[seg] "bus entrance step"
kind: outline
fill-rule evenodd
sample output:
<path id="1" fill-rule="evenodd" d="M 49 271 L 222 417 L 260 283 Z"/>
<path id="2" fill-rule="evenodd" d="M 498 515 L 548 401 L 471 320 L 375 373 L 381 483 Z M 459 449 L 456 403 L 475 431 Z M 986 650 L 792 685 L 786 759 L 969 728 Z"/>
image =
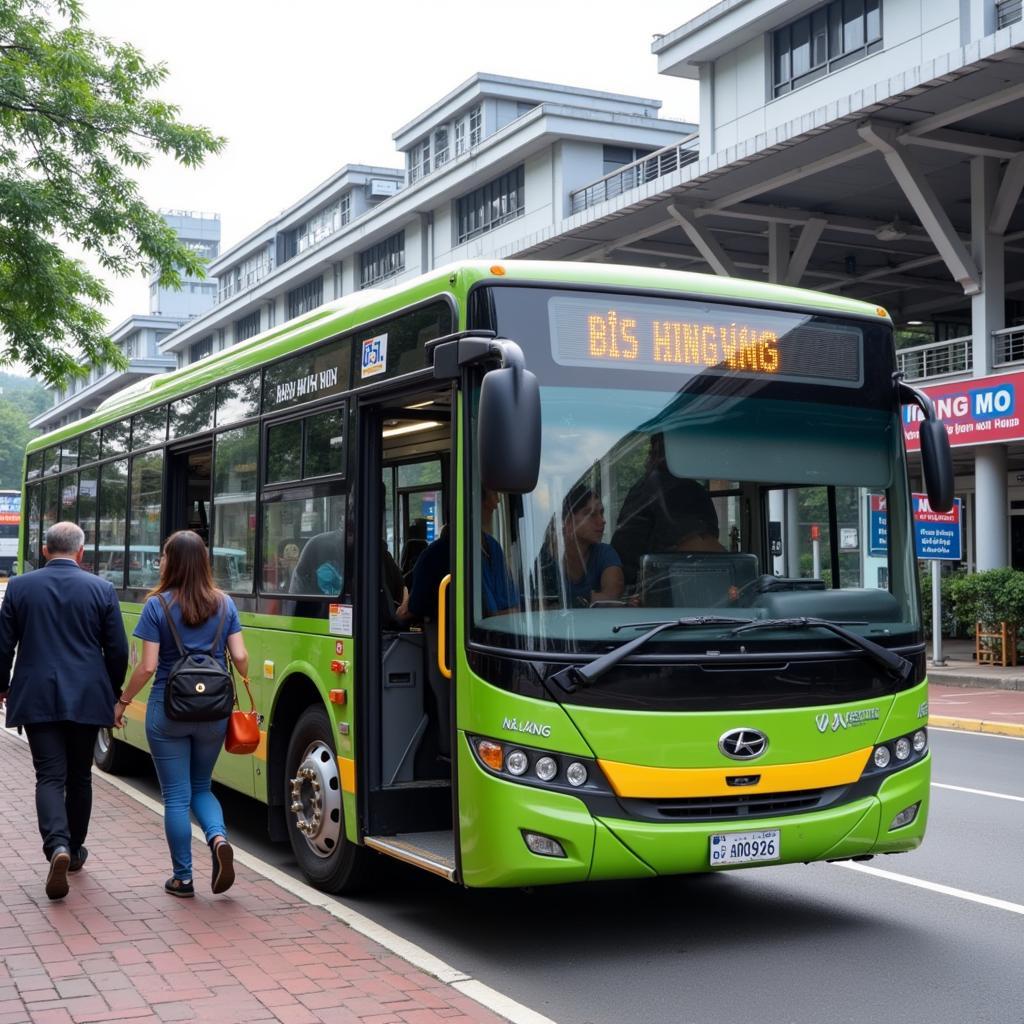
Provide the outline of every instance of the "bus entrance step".
<path id="1" fill-rule="evenodd" d="M 441 876 L 451 881 L 455 880 L 455 863 L 454 834 L 452 830 L 399 834 L 392 836 L 367 836 L 364 841 L 366 845 L 390 856 Z"/>

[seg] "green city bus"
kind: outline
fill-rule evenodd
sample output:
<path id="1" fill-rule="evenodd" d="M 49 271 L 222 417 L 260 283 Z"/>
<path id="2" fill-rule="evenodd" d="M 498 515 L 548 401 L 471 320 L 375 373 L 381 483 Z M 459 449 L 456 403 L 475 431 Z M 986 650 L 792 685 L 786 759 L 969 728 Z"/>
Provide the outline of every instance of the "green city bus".
<path id="1" fill-rule="evenodd" d="M 253 756 L 222 755 L 214 778 L 266 804 L 270 837 L 289 840 L 305 877 L 326 892 L 367 886 L 385 854 L 467 886 L 524 886 L 852 858 L 914 850 L 924 837 L 930 792 L 925 657 L 901 416 L 903 403 L 922 407 L 923 481 L 935 509 L 951 504 L 952 474 L 947 438 L 926 397 L 899 380 L 887 311 L 842 297 L 725 278 L 625 266 L 516 261 L 458 263 L 394 288 L 354 293 L 177 371 L 148 378 L 107 399 L 92 416 L 31 441 L 26 460 L 20 571 L 39 566 L 45 530 L 58 519 L 76 520 L 86 532 L 85 566 L 117 586 L 129 636 L 155 576 L 155 552 L 172 530 L 194 529 L 208 541 L 217 584 L 232 595 L 242 617 L 262 738 Z M 145 741 L 143 700 L 135 702 L 122 733 L 101 732 L 98 765 L 116 773 Z M 411 586 L 417 565 L 430 600 L 418 621 L 400 613 L 393 561 Z"/>

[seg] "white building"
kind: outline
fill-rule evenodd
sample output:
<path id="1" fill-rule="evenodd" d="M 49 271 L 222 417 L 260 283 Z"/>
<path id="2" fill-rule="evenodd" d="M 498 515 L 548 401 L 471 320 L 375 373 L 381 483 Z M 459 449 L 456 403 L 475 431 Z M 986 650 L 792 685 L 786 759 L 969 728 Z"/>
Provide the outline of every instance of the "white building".
<path id="1" fill-rule="evenodd" d="M 694 136 L 695 125 L 658 118 L 659 101 L 478 73 L 393 134 L 404 168 L 346 166 L 301 200 L 224 253 L 209 269 L 220 283 L 217 306 L 162 340 L 161 352 L 175 354 L 182 365 L 340 296 L 385 281 L 399 281 L 456 259 L 489 256 L 551 232 L 571 211 L 575 191 L 642 155 Z"/>

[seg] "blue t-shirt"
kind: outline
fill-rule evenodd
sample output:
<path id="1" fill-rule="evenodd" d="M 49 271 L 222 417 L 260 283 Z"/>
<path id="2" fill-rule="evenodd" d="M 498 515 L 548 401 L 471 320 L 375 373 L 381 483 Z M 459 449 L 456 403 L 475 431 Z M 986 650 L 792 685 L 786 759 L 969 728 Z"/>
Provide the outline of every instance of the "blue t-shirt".
<path id="1" fill-rule="evenodd" d="M 133 634 L 143 641 L 159 642 L 159 659 L 151 694 L 162 695 L 170 670 L 181 657 L 165 617 L 164 610 L 158 597 L 154 596 L 147 600 Z M 172 593 L 162 595 L 167 603 L 185 652 L 210 652 L 220 621 L 220 610 L 198 627 L 187 626 L 182 619 L 181 611 Z M 226 666 L 224 653 L 228 636 L 242 631 L 235 603 L 228 595 L 223 596 L 227 606 L 219 643 L 213 653 L 220 662 Z"/>
<path id="2" fill-rule="evenodd" d="M 437 613 L 437 594 L 441 581 L 450 570 L 450 547 L 448 533 L 446 529 L 440 537 L 431 543 L 421 554 L 415 565 L 408 605 L 410 612 L 418 618 L 434 618 Z M 483 604 L 485 616 L 519 606 L 518 593 L 508 571 L 501 545 L 493 536 L 483 533 L 482 570 Z"/>
<path id="3" fill-rule="evenodd" d="M 542 586 L 546 595 L 560 593 L 565 607 L 582 607 L 589 606 L 592 592 L 600 590 L 602 573 L 609 567 L 622 567 L 622 561 L 615 549 L 609 544 L 599 542 L 591 546 L 587 553 L 583 578 L 576 581 L 569 580 L 560 566 L 549 555 L 541 561 Z"/>

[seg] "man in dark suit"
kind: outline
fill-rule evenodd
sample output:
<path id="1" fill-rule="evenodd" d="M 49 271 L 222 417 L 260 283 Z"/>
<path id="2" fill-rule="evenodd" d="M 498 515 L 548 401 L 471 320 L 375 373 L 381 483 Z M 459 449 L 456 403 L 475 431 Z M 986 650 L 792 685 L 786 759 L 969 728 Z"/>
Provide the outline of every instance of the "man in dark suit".
<path id="1" fill-rule="evenodd" d="M 111 725 L 113 702 L 119 698 L 128 662 L 128 645 L 116 593 L 111 584 L 81 569 L 84 547 L 84 532 L 73 522 L 59 522 L 47 530 L 43 552 L 46 567 L 10 580 L 0 612 L 0 703 L 6 700 L 6 723 L 8 727 L 25 726 L 36 773 L 36 807 L 44 854 L 50 863 L 45 892 L 50 899 L 60 899 L 68 893 L 68 872 L 81 869 L 88 852 L 83 844 L 88 828 L 92 801 L 91 770 L 93 750 L 99 727 Z M 12 679 L 11 667 L 17 649 L 17 662 Z"/>

